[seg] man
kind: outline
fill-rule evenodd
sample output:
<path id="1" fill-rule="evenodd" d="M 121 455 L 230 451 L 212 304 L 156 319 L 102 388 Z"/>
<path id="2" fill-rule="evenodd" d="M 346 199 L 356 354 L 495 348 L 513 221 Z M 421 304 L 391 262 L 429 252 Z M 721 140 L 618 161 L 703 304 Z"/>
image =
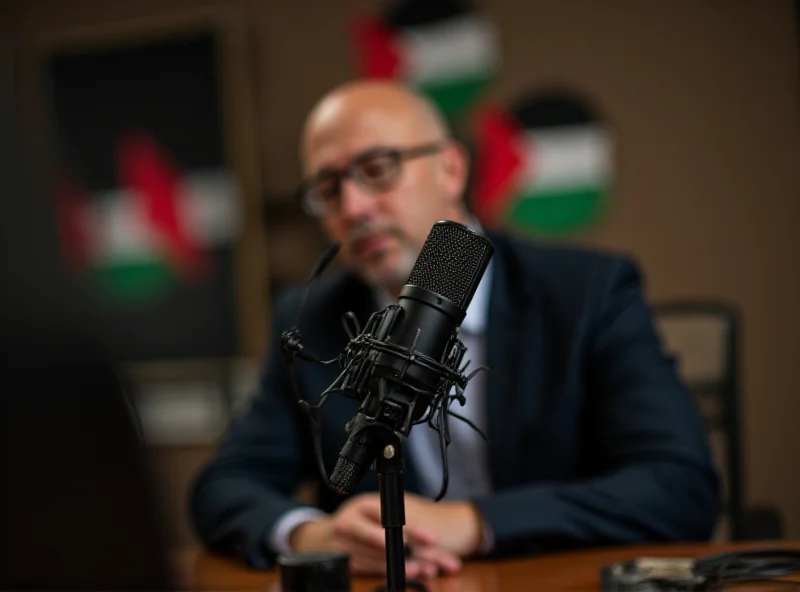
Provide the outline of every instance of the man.
<path id="1" fill-rule="evenodd" d="M 533 246 L 500 234 L 488 233 L 496 252 L 469 308 L 460 332 L 474 366 L 485 363 L 506 379 L 484 377 L 468 385 L 466 406 L 457 410 L 488 432 L 488 444 L 463 424 L 452 421 L 453 439 L 448 456 L 452 483 L 445 501 L 432 503 L 441 479 L 435 432 L 423 425 L 413 428 L 406 449 L 406 536 L 411 552 L 406 560 L 409 578 L 458 571 L 464 558 L 591 545 L 708 538 L 713 529 L 718 508 L 718 486 L 700 418 L 657 338 L 635 267 L 622 257 L 570 249 Z M 363 327 L 370 314 L 395 301 L 435 220 L 445 219 L 475 225 L 462 201 L 468 177 L 467 158 L 429 102 L 391 81 L 359 81 L 342 86 L 324 97 L 309 115 L 302 138 L 301 155 L 307 181 L 301 190 L 304 202 L 333 241 L 339 242 L 348 271 L 326 274 L 313 289 L 300 322 L 304 344 L 323 360 L 336 357 L 348 342 L 340 320 L 347 311 L 355 312 Z M 384 539 L 374 470 L 367 474 L 360 494 L 347 498 L 318 486 L 318 508 L 304 507 L 290 496 L 304 478 L 318 479 L 307 420 L 299 412 L 279 343 L 280 333 L 292 325 L 301 293 L 295 290 L 279 298 L 275 308 L 270 354 L 251 408 L 236 422 L 193 488 L 192 509 L 198 532 L 208 547 L 245 557 L 253 566 L 268 566 L 278 552 L 332 548 L 349 552 L 354 572 L 378 573 L 384 570 Z M 330 472 L 345 441 L 344 424 L 356 414 L 356 402 L 333 394 L 321 409 L 323 461 Z M 302 398 L 314 403 L 336 377 L 338 367 L 301 364 L 297 373 Z"/>

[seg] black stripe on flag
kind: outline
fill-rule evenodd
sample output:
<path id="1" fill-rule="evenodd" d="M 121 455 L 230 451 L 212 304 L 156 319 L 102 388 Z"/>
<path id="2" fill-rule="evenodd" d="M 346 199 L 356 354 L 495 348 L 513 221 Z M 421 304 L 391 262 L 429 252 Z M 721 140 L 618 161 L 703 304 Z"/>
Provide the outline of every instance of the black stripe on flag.
<path id="1" fill-rule="evenodd" d="M 515 102 L 510 109 L 511 113 L 524 128 L 531 129 L 551 128 L 592 123 L 597 121 L 596 115 L 589 110 L 584 101 L 579 98 L 564 92 L 553 91 L 549 93 L 543 93 L 532 96 L 530 94 Z"/>
<path id="2" fill-rule="evenodd" d="M 462 0 L 402 0 L 393 4 L 385 13 L 383 21 L 397 28 L 412 28 L 417 26 L 430 25 L 474 13 L 473 3 Z"/>

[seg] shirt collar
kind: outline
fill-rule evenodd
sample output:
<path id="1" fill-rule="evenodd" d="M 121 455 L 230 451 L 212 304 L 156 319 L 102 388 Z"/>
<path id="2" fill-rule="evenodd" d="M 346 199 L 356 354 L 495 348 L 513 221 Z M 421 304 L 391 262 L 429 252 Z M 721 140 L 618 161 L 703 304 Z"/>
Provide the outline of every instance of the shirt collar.
<path id="1" fill-rule="evenodd" d="M 493 269 L 493 261 L 490 262 L 476 290 L 460 328 L 462 332 L 472 335 L 479 335 L 483 333 L 487 323 L 490 291 Z M 379 307 L 384 308 L 396 302 L 387 290 L 380 288 L 373 291 Z M 476 220 L 471 219 L 466 225 L 476 231 L 481 232 L 482 228 Z"/>

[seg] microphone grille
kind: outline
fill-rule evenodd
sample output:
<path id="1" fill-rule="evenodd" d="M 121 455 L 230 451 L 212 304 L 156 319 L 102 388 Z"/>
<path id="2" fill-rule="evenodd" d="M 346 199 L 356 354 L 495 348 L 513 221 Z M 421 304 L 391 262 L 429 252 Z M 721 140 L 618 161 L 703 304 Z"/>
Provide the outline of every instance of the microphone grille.
<path id="1" fill-rule="evenodd" d="M 463 225 L 448 221 L 440 221 L 434 225 L 411 272 L 407 283 L 430 291 L 445 297 L 463 310 L 467 308 L 493 254 L 493 246 L 487 238 Z"/>
<path id="2" fill-rule="evenodd" d="M 331 487 L 336 491 L 342 494 L 348 495 L 354 493 L 358 488 L 366 472 L 367 467 L 363 467 L 353 462 L 344 456 L 340 456 L 331 475 L 329 482 Z"/>

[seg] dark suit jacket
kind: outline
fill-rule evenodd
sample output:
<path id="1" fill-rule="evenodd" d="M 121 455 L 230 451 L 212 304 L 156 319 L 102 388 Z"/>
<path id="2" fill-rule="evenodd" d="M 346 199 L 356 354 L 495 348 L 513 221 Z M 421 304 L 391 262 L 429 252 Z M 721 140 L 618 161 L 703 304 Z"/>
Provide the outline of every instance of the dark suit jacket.
<path id="1" fill-rule="evenodd" d="M 474 500 L 495 533 L 496 553 L 528 552 L 558 547 L 709 538 L 715 524 L 719 505 L 718 483 L 701 421 L 689 391 L 678 379 L 673 361 L 662 350 L 635 266 L 623 257 L 574 249 L 536 246 L 491 233 L 496 250 L 486 338 L 487 363 L 506 380 L 487 377 L 486 406 L 493 494 Z M 246 557 L 253 566 L 268 566 L 274 558 L 264 544 L 270 530 L 281 515 L 299 505 L 289 496 L 304 478 L 317 478 L 307 420 L 297 412 L 280 346 L 280 333 L 291 326 L 301 293 L 298 288 L 281 296 L 275 307 L 269 357 L 251 408 L 231 429 L 215 457 L 196 480 L 191 505 L 195 525 L 204 543 L 214 549 Z M 304 343 L 323 360 L 337 357 L 347 342 L 340 318 L 347 310 L 355 311 L 363 327 L 376 305 L 369 290 L 353 274 L 329 273 L 314 287 L 300 324 Z M 345 441 L 344 424 L 356 414 L 356 402 L 334 394 L 322 409 L 322 446 L 326 466 L 330 472 Z M 339 372 L 338 364 L 324 367 L 298 362 L 301 396 L 315 403 Z M 345 498 L 320 486 L 319 506 L 332 512 Z M 417 492 L 413 459 L 408 456 L 405 489 Z M 376 476 L 370 470 L 361 490 L 377 490 Z"/>

